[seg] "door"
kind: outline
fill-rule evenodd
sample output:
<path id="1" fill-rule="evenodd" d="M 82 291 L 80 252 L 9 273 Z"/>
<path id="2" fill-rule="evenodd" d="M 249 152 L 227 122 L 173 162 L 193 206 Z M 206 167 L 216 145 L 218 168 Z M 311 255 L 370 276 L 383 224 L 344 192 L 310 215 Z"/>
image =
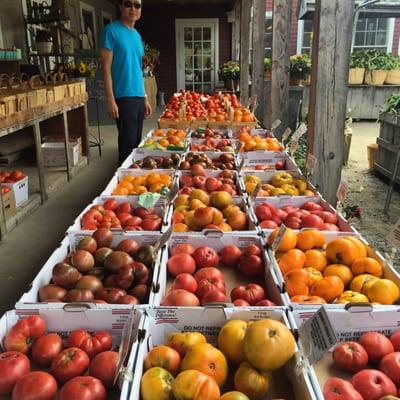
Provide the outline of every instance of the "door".
<path id="1" fill-rule="evenodd" d="M 212 93 L 218 80 L 218 72 L 216 66 L 218 66 L 218 19 L 176 19 L 176 42 L 177 76 L 178 90 L 183 89 L 204 93 Z"/>

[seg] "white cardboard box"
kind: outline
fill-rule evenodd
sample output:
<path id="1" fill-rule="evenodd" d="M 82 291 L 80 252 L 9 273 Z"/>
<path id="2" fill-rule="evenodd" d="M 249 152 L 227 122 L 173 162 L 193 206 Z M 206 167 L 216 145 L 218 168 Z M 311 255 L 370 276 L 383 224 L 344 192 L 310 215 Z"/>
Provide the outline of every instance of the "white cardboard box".
<path id="1" fill-rule="evenodd" d="M 28 199 L 29 194 L 28 187 L 28 176 L 25 176 L 23 179 L 14 183 L 2 183 L 1 186 L 7 187 L 11 190 L 13 191 L 15 200 L 15 207 L 18 207 L 24 204 Z"/>
<path id="2" fill-rule="evenodd" d="M 161 308 L 148 309 L 141 329 L 145 337 L 140 341 L 137 361 L 134 368 L 135 375 L 129 400 L 140 400 L 140 381 L 143 374 L 143 360 L 152 347 L 163 343 L 167 333 L 182 331 L 195 331 L 203 333 L 211 344 L 215 345 L 219 331 L 226 322 L 233 319 L 241 319 L 247 321 L 253 321 L 265 318 L 269 318 L 281 321 L 289 327 L 290 323 L 283 308 L 224 308 L 220 307 L 202 308 L 177 308 L 159 307 Z M 262 400 L 280 399 L 293 400 L 318 400 L 314 393 L 310 378 L 297 366 L 303 362 L 297 347 L 296 353 L 290 361 L 281 369 L 274 373 L 269 392 Z"/>
<path id="3" fill-rule="evenodd" d="M 72 330 L 83 329 L 91 332 L 98 331 L 107 331 L 112 335 L 113 341 L 113 348 L 119 347 L 119 374 L 118 385 L 121 391 L 115 390 L 109 397 L 112 399 L 128 400 L 133 380 L 134 365 L 138 350 L 137 341 L 138 329 L 144 313 L 140 310 L 123 310 L 87 309 L 84 304 L 79 307 L 72 307 L 63 309 L 53 305 L 46 309 L 31 307 L 24 309 L 13 310 L 6 313 L 0 318 L 0 337 L 1 343 L 11 327 L 21 319 L 31 316 L 35 316 L 39 315 L 46 321 L 46 332 L 57 332 L 64 340 Z"/>
<path id="4" fill-rule="evenodd" d="M 371 331 L 377 331 L 382 333 L 388 335 L 400 330 L 399 321 L 400 310 L 399 306 L 375 306 L 358 304 L 346 309 L 329 309 L 325 306 L 321 307 L 319 311 L 311 318 L 302 325 L 299 330 L 299 345 L 305 357 L 305 369 L 313 386 L 318 399 L 324 399 L 322 391 L 324 384 L 329 377 L 337 377 L 346 379 L 350 379 L 351 375 L 338 370 L 333 366 L 331 353 L 338 342 L 345 341 L 353 341 L 360 337 L 363 333 Z"/>
<path id="5" fill-rule="evenodd" d="M 65 145 L 63 142 L 48 142 L 42 144 L 42 148 L 44 164 L 45 167 L 57 167 L 66 166 Z M 77 143 L 75 144 L 70 144 L 68 150 L 69 148 L 69 156 L 71 165 L 74 166 L 79 162 L 80 153 L 79 150 L 79 144 Z"/>
<path id="6" fill-rule="evenodd" d="M 280 161 L 285 162 L 285 167 L 283 171 L 289 171 L 301 173 L 297 165 L 294 160 L 290 157 L 288 153 L 284 151 L 281 152 L 277 151 L 255 151 L 253 152 L 243 152 L 238 154 L 238 162 L 240 165 L 242 158 L 244 161 L 242 171 L 254 171 L 256 165 L 264 165 L 268 166 L 267 170 L 274 170 L 278 173 L 280 171 L 275 169 L 275 164 Z"/>

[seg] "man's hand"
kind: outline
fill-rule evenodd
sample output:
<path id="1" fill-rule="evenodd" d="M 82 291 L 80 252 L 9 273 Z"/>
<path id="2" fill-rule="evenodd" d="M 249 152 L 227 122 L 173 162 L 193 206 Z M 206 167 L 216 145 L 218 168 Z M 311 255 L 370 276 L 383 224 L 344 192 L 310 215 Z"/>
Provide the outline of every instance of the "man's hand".
<path id="1" fill-rule="evenodd" d="M 107 101 L 107 111 L 110 118 L 114 119 L 118 119 L 119 117 L 119 110 L 115 100 L 111 99 Z"/>
<path id="2" fill-rule="evenodd" d="M 151 116 L 152 112 L 152 108 L 149 102 L 146 97 L 145 102 L 145 118 L 147 118 Z"/>

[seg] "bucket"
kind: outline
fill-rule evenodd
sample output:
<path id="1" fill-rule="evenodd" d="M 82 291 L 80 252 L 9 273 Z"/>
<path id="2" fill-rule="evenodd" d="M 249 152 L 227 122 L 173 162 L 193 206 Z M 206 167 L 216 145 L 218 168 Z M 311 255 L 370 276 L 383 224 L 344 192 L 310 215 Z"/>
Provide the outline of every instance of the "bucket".
<path id="1" fill-rule="evenodd" d="M 383 70 L 366 70 L 365 79 L 365 83 L 368 85 L 379 86 L 383 85 L 387 76 L 388 72 L 389 71 Z"/>
<path id="2" fill-rule="evenodd" d="M 349 71 L 349 84 L 352 85 L 360 85 L 362 84 L 364 80 L 364 76 L 365 70 L 364 68 L 350 68 Z"/>
<path id="3" fill-rule="evenodd" d="M 389 70 L 386 78 L 385 83 L 390 84 L 396 85 L 400 85 L 400 69 L 392 69 L 394 70 Z"/>
<path id="4" fill-rule="evenodd" d="M 367 146 L 368 157 L 369 169 L 371 171 L 373 171 L 376 158 L 377 148 L 378 150 L 378 144 L 374 143 Z"/>

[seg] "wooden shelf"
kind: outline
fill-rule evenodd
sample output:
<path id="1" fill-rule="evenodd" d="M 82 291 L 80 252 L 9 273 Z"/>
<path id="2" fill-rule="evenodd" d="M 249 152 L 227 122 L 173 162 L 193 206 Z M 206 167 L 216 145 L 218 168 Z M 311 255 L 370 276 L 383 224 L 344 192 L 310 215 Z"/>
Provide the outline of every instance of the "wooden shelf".
<path id="1" fill-rule="evenodd" d="M 71 19 L 67 17 L 63 17 L 59 16 L 58 17 L 50 16 L 49 17 L 35 18 L 26 18 L 26 23 L 31 25 L 34 24 L 45 24 L 52 23 L 67 22 L 71 20 Z"/>

